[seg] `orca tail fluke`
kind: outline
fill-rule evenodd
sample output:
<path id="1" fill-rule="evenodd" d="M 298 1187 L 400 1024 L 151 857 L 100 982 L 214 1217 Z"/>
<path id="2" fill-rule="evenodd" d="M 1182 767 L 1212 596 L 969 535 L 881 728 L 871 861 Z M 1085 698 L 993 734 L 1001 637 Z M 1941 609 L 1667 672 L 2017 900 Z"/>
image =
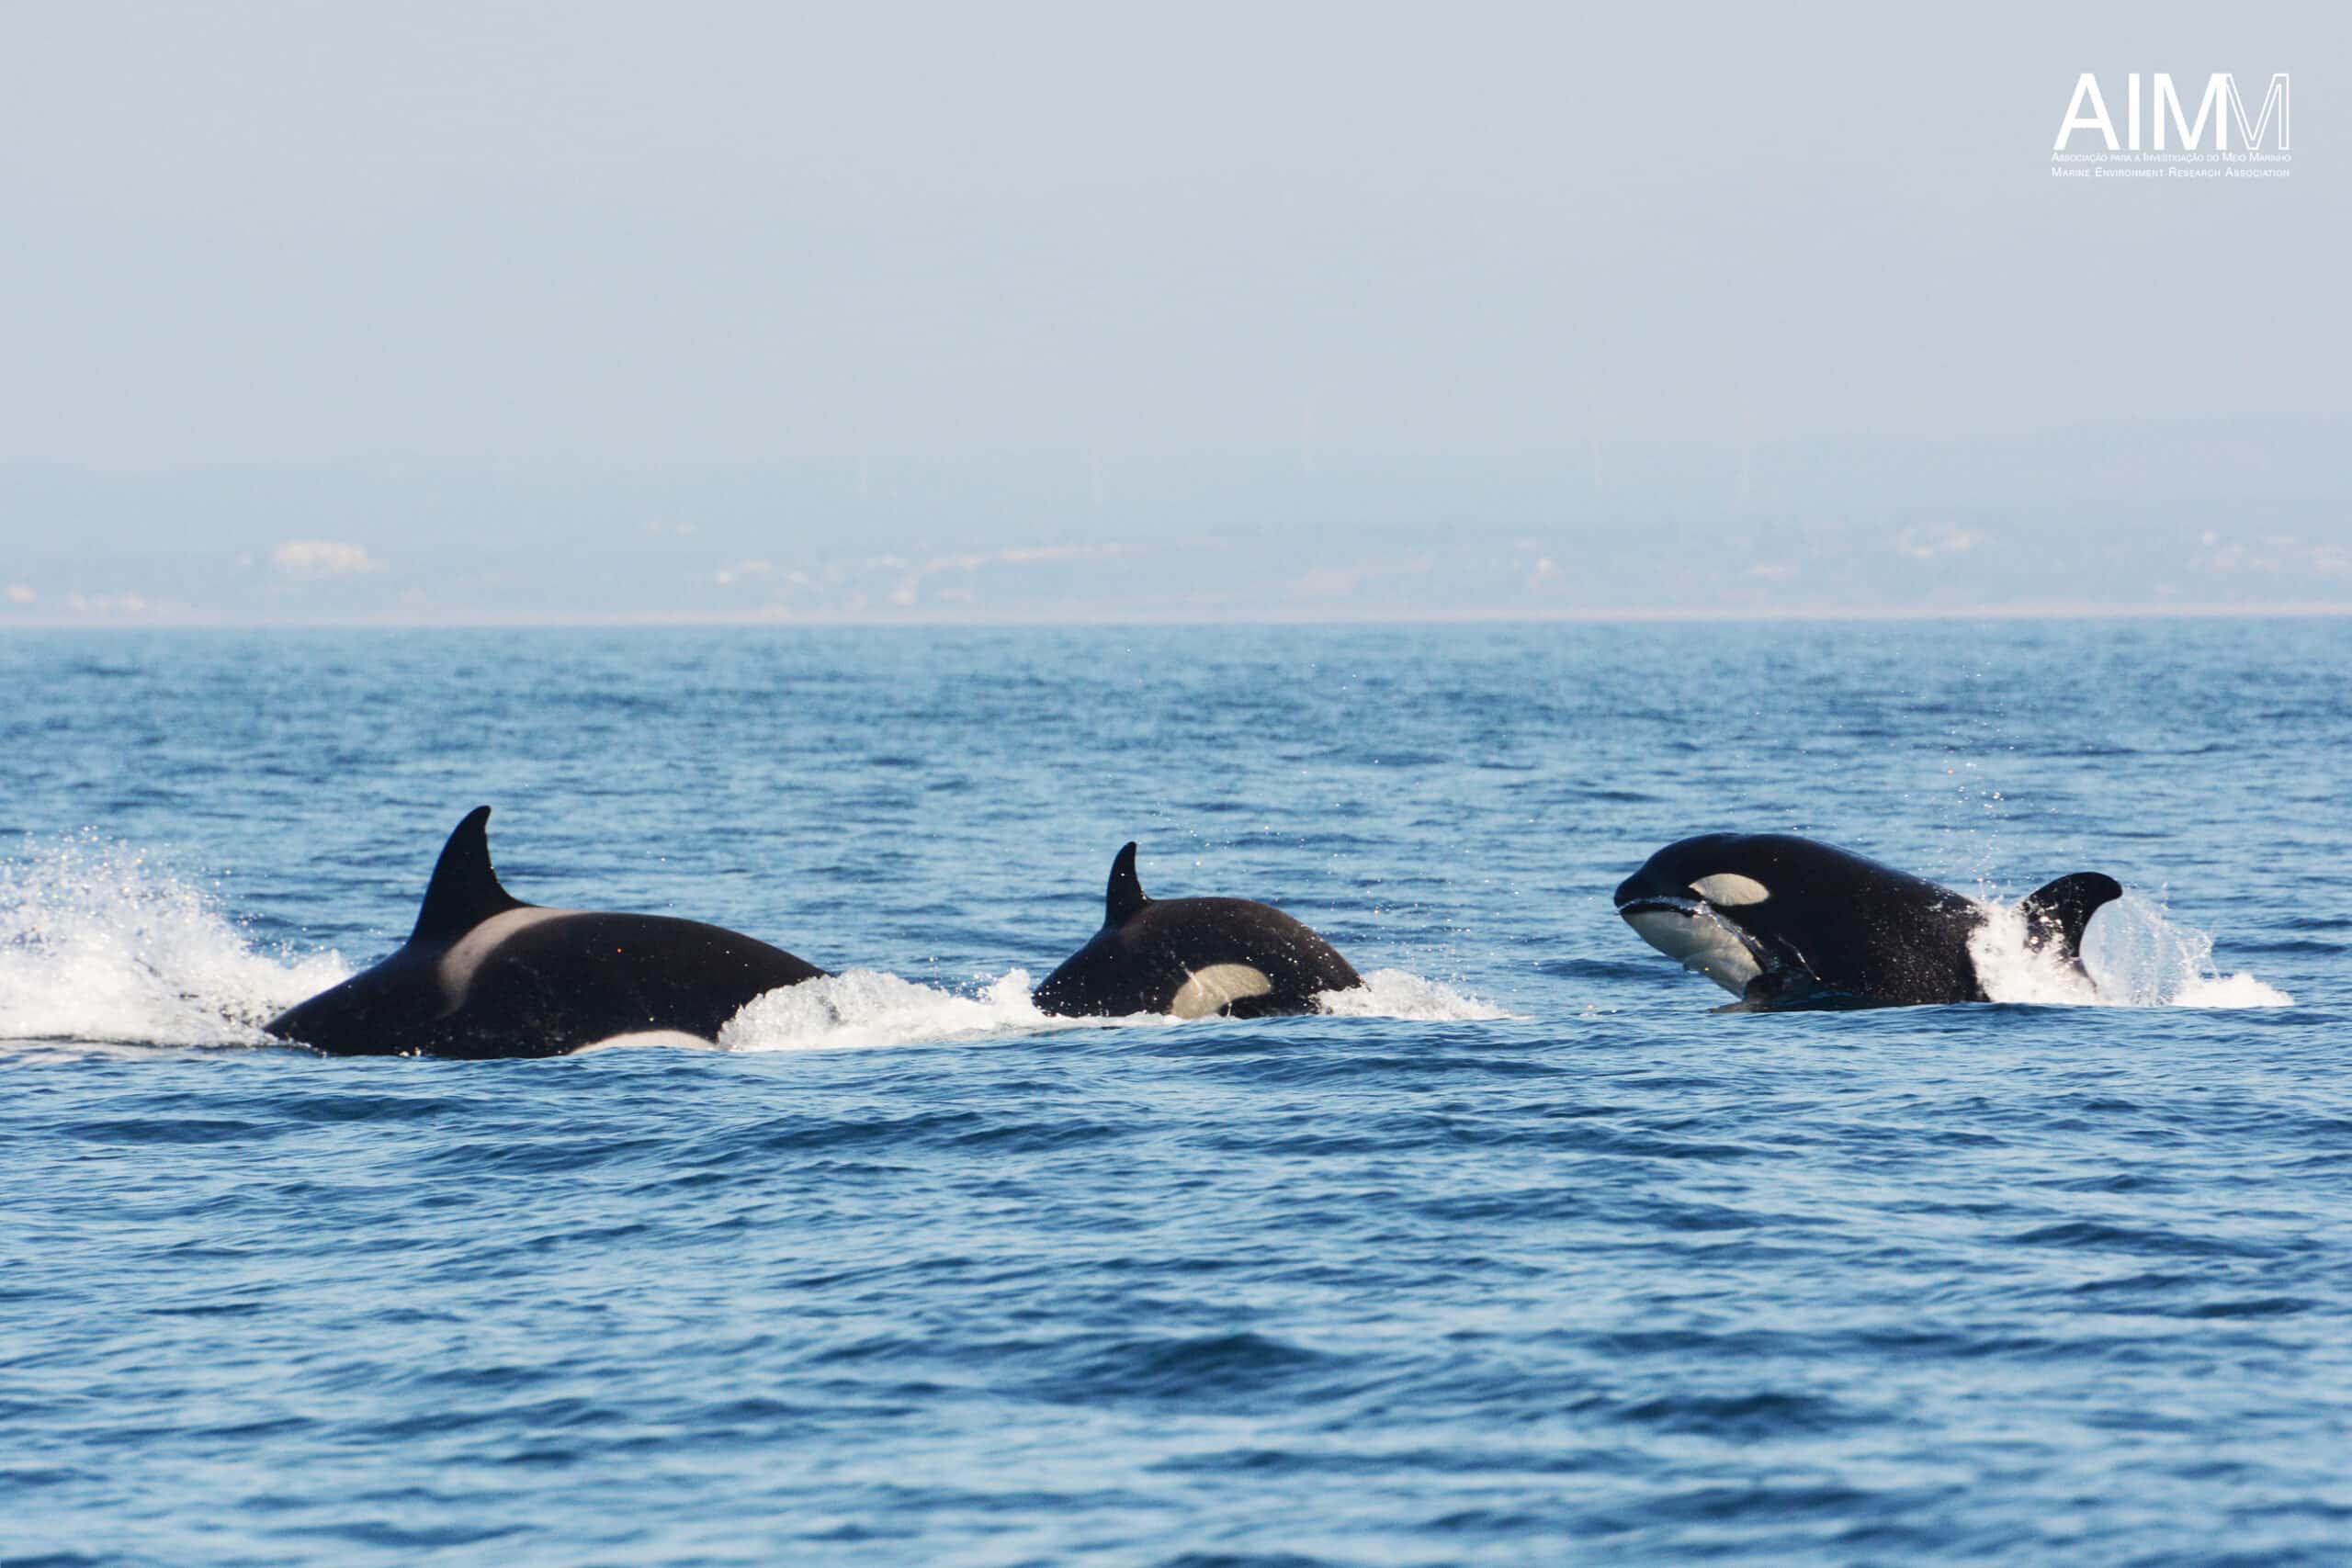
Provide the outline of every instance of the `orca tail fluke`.
<path id="1" fill-rule="evenodd" d="M 2087 921 L 2100 907 L 2121 897 L 2122 888 L 2115 879 L 2098 873 L 2080 873 L 2059 878 L 2026 897 L 2018 907 L 2025 919 L 2028 948 L 2039 953 L 2055 942 L 2063 958 L 2080 967 L 2080 944 Z"/>
<path id="2" fill-rule="evenodd" d="M 492 809 L 485 806 L 475 808 L 458 824 L 445 845 L 429 883 L 410 942 L 453 942 L 486 919 L 511 909 L 527 907 L 501 886 L 490 859 L 485 828 Z"/>

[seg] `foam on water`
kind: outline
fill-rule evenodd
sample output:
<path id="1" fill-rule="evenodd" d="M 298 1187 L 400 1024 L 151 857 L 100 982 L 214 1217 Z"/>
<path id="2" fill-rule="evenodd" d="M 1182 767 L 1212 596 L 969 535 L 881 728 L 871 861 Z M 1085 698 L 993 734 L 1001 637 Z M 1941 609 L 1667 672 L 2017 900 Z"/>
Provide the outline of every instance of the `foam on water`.
<path id="1" fill-rule="evenodd" d="M 86 835 L 47 844 L 28 841 L 18 858 L 0 863 L 0 1039 L 189 1045 L 266 1043 L 258 1025 L 286 1008 L 347 977 L 350 968 L 333 952 L 301 956 L 262 952 L 197 888 L 150 863 L 144 852 Z"/>
<path id="2" fill-rule="evenodd" d="M 2160 903 L 2129 891 L 2094 915 L 2085 932 L 2082 953 L 2087 981 L 2052 949 L 2034 952 L 2027 946 L 2024 919 L 2016 905 L 1986 898 L 1987 919 L 1970 943 L 1980 980 L 1993 1001 L 2057 1006 L 2180 1007 L 2226 1009 L 2292 1006 L 2291 997 L 2246 973 L 2222 976 L 2212 964 L 2213 937 L 2194 926 L 2173 920 Z"/>
<path id="3" fill-rule="evenodd" d="M 741 1051 L 866 1048 L 912 1044 L 970 1043 L 1051 1030 L 1115 1027 L 1174 1027 L 1184 1021 L 1154 1013 L 1114 1018 L 1074 1019 L 1049 1016 L 1035 1007 L 1028 972 L 1016 966 L 970 996 L 868 969 L 856 969 L 772 991 L 748 1004 L 720 1030 L 720 1046 Z M 1504 1019 L 1510 1014 L 1444 986 L 1401 970 L 1386 969 L 1365 975 L 1363 987 L 1318 997 L 1319 1010 L 1332 1016 L 1438 1021 Z"/>
<path id="4" fill-rule="evenodd" d="M 737 1051 L 781 1051 L 969 1043 L 1053 1027 L 1079 1027 L 1132 1021 L 1050 1019 L 1031 1002 L 1029 975 L 1016 966 L 970 997 L 870 969 L 854 969 L 768 992 L 747 1004 L 720 1030 L 719 1045 Z"/>
<path id="5" fill-rule="evenodd" d="M 1323 993 L 1317 999 L 1321 1011 L 1333 1016 L 1375 1018 L 1419 1021 L 1492 1021 L 1510 1018 L 1510 1013 L 1441 983 L 1398 969 L 1382 969 L 1363 975 L 1362 986 L 1345 991 Z"/>

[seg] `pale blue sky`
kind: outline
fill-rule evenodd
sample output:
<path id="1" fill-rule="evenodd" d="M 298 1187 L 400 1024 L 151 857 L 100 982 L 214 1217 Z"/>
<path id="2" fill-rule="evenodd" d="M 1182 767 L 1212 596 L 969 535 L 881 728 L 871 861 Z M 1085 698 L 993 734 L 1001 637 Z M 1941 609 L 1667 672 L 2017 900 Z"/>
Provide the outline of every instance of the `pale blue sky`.
<path id="1" fill-rule="evenodd" d="M 2352 601 L 2346 555 L 2347 145 L 2339 99 L 2352 62 L 2352 11 L 2339 5 L 1698 10 L 1530 5 L 1450 6 L 122 6 L 0 4 L 0 620 L 612 616 L 1434 614 L 1901 607 L 1963 581 L 1967 603 L 2084 602 L 2126 580 L 2148 602 Z M 2049 148 L 2078 72 L 2295 73 L 2291 179 L 2087 186 L 2050 176 Z M 1954 573 L 1970 556 L 2067 526 L 2105 566 L 2065 582 Z M 2131 554 L 2140 534 L 2190 541 L 2163 558 Z"/>

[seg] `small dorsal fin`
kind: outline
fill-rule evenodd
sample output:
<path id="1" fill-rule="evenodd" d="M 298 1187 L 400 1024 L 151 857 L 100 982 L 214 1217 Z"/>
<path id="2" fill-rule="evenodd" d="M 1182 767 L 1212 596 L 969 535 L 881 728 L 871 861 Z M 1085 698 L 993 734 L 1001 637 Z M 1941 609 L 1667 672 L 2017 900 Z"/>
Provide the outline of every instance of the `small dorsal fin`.
<path id="1" fill-rule="evenodd" d="M 1122 925 L 1150 901 L 1140 886 L 1135 865 L 1137 845 L 1131 840 L 1117 853 L 1112 868 L 1106 891 L 1105 925 L 1110 928 Z"/>
<path id="2" fill-rule="evenodd" d="M 2081 873 L 2061 877 L 2021 899 L 2019 908 L 2026 919 L 2028 948 L 2039 952 L 2055 940 L 2064 959 L 2080 965 L 2080 942 L 2089 919 L 2099 908 L 2121 896 L 2122 888 L 2113 878 L 2098 873 Z"/>
<path id="3" fill-rule="evenodd" d="M 509 895 L 499 883 L 489 855 L 485 828 L 492 809 L 485 806 L 475 808 L 456 828 L 439 856 L 409 942 L 452 942 L 492 916 L 528 906 Z"/>

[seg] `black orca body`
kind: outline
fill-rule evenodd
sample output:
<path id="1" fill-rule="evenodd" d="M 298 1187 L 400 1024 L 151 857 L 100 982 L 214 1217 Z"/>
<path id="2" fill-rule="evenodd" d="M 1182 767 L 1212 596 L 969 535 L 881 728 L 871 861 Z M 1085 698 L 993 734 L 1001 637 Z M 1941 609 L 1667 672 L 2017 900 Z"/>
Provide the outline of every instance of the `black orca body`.
<path id="1" fill-rule="evenodd" d="M 1650 944 L 1741 997 L 1732 1010 L 1766 1010 L 1987 1001 L 1969 945 L 1988 910 L 1974 899 L 1840 849 L 1791 835 L 1716 833 L 1683 840 L 1658 852 L 1615 890 L 1617 911 Z M 2113 878 L 2085 872 L 2053 881 L 2021 901 L 2028 946 L 2038 951 L 2052 946 L 2079 972 L 2081 935 L 2093 912 L 2122 892 Z"/>
<path id="2" fill-rule="evenodd" d="M 1312 1012 L 1321 993 L 1352 988 L 1363 982 L 1350 964 L 1317 933 L 1290 916 L 1261 903 L 1229 897 L 1149 898 L 1143 893 L 1134 866 L 1137 846 L 1130 841 L 1115 857 L 1107 886 L 1104 924 L 1088 943 L 1053 972 L 1032 996 L 1036 1007 L 1049 1014 L 1071 1017 L 1160 1013 L 1189 1019 L 1212 1014 L 1247 1018 Z"/>
<path id="3" fill-rule="evenodd" d="M 501 886 L 489 859 L 485 806 L 470 813 L 453 832 L 437 862 L 413 931 L 404 945 L 379 964 L 289 1010 L 264 1026 L 267 1033 L 335 1055 L 423 1055 L 470 1058 L 555 1055 L 630 1033 L 676 1032 L 713 1041 L 726 1021 L 754 997 L 825 973 L 790 953 L 721 928 L 668 917 L 548 908 L 515 900 Z"/>

